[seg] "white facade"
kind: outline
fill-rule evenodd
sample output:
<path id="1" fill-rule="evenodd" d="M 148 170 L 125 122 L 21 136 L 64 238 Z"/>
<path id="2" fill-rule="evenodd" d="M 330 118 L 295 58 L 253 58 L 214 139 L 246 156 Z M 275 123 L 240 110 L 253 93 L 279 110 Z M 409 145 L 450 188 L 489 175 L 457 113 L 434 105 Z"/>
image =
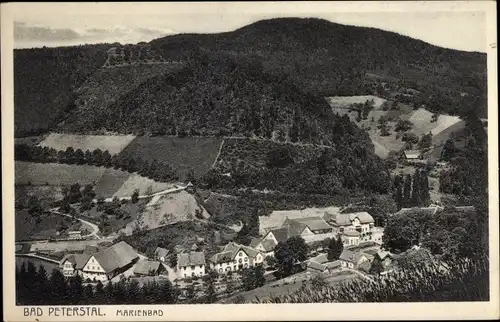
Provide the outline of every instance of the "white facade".
<path id="1" fill-rule="evenodd" d="M 75 273 L 74 266 L 73 268 L 73 263 L 72 263 L 68 260 L 67 260 L 63 263 L 62 267 L 62 271 L 64 276 L 67 277 L 73 276 Z"/>
<path id="2" fill-rule="evenodd" d="M 105 271 L 98 262 L 95 258 L 94 256 L 91 256 L 84 267 L 82 276 L 85 281 L 87 279 L 99 281 L 106 281 L 109 279 L 108 278 Z"/>
<path id="3" fill-rule="evenodd" d="M 205 275 L 206 273 L 206 269 L 205 264 L 201 264 L 203 265 L 195 265 L 181 266 L 177 265 L 177 269 L 178 277 L 182 279 L 182 278 L 195 277 L 201 277 Z"/>
<path id="4" fill-rule="evenodd" d="M 225 273 L 232 271 L 239 271 L 239 270 L 255 266 L 259 264 L 263 264 L 265 256 L 261 253 L 259 253 L 253 258 L 249 256 L 244 250 L 240 249 L 231 261 L 216 263 L 211 263 L 211 268 L 220 274 Z"/>

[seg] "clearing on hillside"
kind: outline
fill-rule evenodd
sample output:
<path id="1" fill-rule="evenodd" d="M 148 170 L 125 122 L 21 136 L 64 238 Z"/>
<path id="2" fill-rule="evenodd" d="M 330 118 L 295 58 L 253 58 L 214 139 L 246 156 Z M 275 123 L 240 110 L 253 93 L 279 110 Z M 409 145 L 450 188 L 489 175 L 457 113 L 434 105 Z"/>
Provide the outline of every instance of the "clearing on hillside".
<path id="1" fill-rule="evenodd" d="M 162 163 L 170 165 L 177 172 L 179 179 L 183 180 L 190 169 L 194 170 L 195 176 L 199 177 L 208 171 L 213 164 L 218 154 L 223 138 L 201 137 L 183 137 L 185 138 L 161 136 L 163 137 L 149 137 L 143 136 L 135 138 L 121 153 L 122 155 L 142 158 L 149 161 L 156 160 Z"/>
<path id="2" fill-rule="evenodd" d="M 102 167 L 98 167 L 86 165 L 72 165 L 53 163 L 39 163 L 16 161 L 15 164 L 15 185 L 53 185 L 58 186 L 71 185 L 77 183 L 81 185 L 97 183 L 104 173 L 106 169 Z"/>
<path id="3" fill-rule="evenodd" d="M 100 149 L 103 151 L 108 150 L 111 155 L 119 153 L 132 141 L 134 140 L 135 136 L 133 135 L 80 135 L 70 134 L 50 133 L 39 145 L 43 147 L 51 147 L 57 150 L 65 150 L 69 147 L 73 147 L 73 149 L 80 149 L 85 152 L 87 150 L 94 151 L 92 150 Z"/>
<path id="4" fill-rule="evenodd" d="M 374 106 L 376 109 L 380 108 L 383 103 L 386 102 L 386 99 L 371 95 L 365 95 L 363 96 L 343 96 L 327 97 L 326 99 L 328 103 L 329 103 L 331 107 L 344 108 L 348 108 L 350 105 L 358 103 L 364 104 L 367 101 L 374 100 Z"/>
<path id="5" fill-rule="evenodd" d="M 172 224 L 183 221 L 191 221 L 198 217 L 208 218 L 209 216 L 208 212 L 198 204 L 195 198 L 190 194 L 184 191 L 180 191 L 180 192 L 164 195 L 160 198 L 155 198 L 151 200 L 155 202 L 149 202 L 144 212 L 135 220 L 129 223 L 122 231 L 127 235 L 131 235 L 136 227 L 140 227 L 147 230 L 154 229 L 166 225 Z"/>
<path id="6" fill-rule="evenodd" d="M 138 189 L 140 195 L 144 195 L 149 192 L 154 193 L 171 188 L 173 188 L 173 184 L 171 183 L 158 182 L 148 178 L 139 175 L 134 173 L 129 176 L 118 189 L 115 190 L 113 196 L 121 197 L 125 197 L 133 195 L 134 190 Z"/>
<path id="7" fill-rule="evenodd" d="M 15 237 L 16 241 L 27 240 L 45 239 L 60 236 L 57 234 L 58 230 L 60 234 L 70 230 L 80 230 L 82 225 L 80 221 L 69 217 L 52 214 L 50 213 L 41 215 L 38 220 L 26 211 L 17 211 L 15 215 Z"/>

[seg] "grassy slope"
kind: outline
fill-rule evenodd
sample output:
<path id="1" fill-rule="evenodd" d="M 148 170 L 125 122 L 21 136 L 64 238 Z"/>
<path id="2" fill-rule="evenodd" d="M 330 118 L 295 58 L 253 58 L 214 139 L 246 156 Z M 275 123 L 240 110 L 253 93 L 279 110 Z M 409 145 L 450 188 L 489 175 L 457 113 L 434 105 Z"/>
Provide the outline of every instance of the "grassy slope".
<path id="1" fill-rule="evenodd" d="M 98 149 L 102 151 L 108 150 L 111 155 L 116 154 L 123 150 L 136 136 L 130 135 L 80 135 L 56 133 L 50 133 L 40 144 L 40 146 L 45 147 L 45 146 L 53 148 L 57 150 L 65 150 L 69 147 L 71 147 L 75 150 L 80 149 L 84 152 L 87 150 L 92 151 Z"/>
<path id="2" fill-rule="evenodd" d="M 122 155 L 138 157 L 148 161 L 157 160 L 163 163 L 171 165 L 182 180 L 186 175 L 190 168 L 194 170 L 196 176 L 202 175 L 209 170 L 216 158 L 222 139 L 218 138 L 188 138 L 166 137 L 144 137 L 138 137 L 133 141 L 122 151 Z"/>
<path id="3" fill-rule="evenodd" d="M 45 214 L 41 216 L 41 220 L 38 222 L 26 211 L 17 211 L 15 217 L 15 240 L 43 239 L 51 237 L 57 237 L 56 232 L 59 226 L 63 224 L 68 228 L 65 230 L 78 230 L 81 225 L 80 221 L 74 221 L 68 217 L 51 214 Z"/>

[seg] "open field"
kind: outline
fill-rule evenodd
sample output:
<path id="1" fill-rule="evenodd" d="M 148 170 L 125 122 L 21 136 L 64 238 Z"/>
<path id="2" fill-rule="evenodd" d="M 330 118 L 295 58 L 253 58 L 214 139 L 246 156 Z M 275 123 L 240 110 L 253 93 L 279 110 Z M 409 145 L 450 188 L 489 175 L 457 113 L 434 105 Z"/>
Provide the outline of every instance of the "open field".
<path id="1" fill-rule="evenodd" d="M 430 132 L 433 134 L 433 145 L 440 146 L 448 139 L 451 132 L 460 133 L 463 129 L 466 123 L 457 116 L 444 115 L 444 114 L 439 115 L 436 122 L 431 122 L 433 113 L 421 108 L 414 110 L 408 105 L 403 103 L 398 104 L 399 110 L 390 110 L 384 111 L 381 109 L 382 99 L 375 97 L 375 108 L 368 115 L 366 120 L 356 121 L 358 114 L 356 111 L 349 111 L 348 106 L 354 103 L 363 103 L 372 96 L 348 96 L 344 97 L 330 97 L 326 99 L 332 107 L 333 112 L 342 115 L 348 115 L 351 120 L 367 131 L 374 145 L 376 154 L 380 157 L 385 158 L 390 151 L 395 151 L 399 150 L 403 147 L 405 142 L 396 138 L 396 134 L 394 130 L 398 118 L 409 121 L 413 123 L 413 127 L 410 131 L 419 137 Z M 390 136 L 381 136 L 380 131 L 377 127 L 378 121 L 383 116 L 392 120 L 387 123 L 390 128 Z M 440 154 L 439 146 L 435 154 Z"/>
<path id="2" fill-rule="evenodd" d="M 15 184 L 15 197 L 16 203 L 26 204 L 30 197 L 35 196 L 43 203 L 50 204 L 63 198 L 62 190 L 62 186 L 43 186 L 23 185 L 19 185 Z"/>
<path id="3" fill-rule="evenodd" d="M 165 225 L 183 221 L 189 221 L 195 219 L 197 213 L 201 214 L 205 217 L 209 216 L 205 209 L 198 205 L 195 198 L 190 194 L 184 191 L 179 191 L 181 192 L 164 195 L 158 198 L 153 198 L 139 217 L 127 224 L 123 231 L 127 235 L 131 234 L 136 226 L 138 226 L 148 230 L 157 228 Z"/>
<path id="4" fill-rule="evenodd" d="M 84 135 L 66 134 L 52 133 L 46 137 L 39 145 L 43 147 L 47 146 L 59 150 L 65 150 L 69 147 L 73 147 L 74 150 L 79 149 L 85 152 L 87 150 L 92 151 L 98 149 L 103 151 L 108 150 L 111 155 L 119 153 L 132 141 L 134 140 L 135 136 L 131 135 Z"/>
<path id="5" fill-rule="evenodd" d="M 48 188 L 38 188 L 39 192 L 35 189 L 30 187 L 32 194 L 39 196 L 43 196 L 45 189 L 52 197 L 62 197 L 61 191 L 60 187 L 71 185 L 77 183 L 81 185 L 94 184 L 94 188 L 97 197 L 127 197 L 131 196 L 135 189 L 139 189 L 141 194 L 145 194 L 150 186 L 152 193 L 158 192 L 173 187 L 172 183 L 167 183 L 157 182 L 151 179 L 135 174 L 132 174 L 125 171 L 108 168 L 85 165 L 73 165 L 54 163 L 39 163 L 16 161 L 15 166 L 15 182 L 16 186 L 24 185 L 28 187 L 43 186 Z M 48 187 L 58 187 L 60 188 L 55 190 Z"/>
<path id="6" fill-rule="evenodd" d="M 386 99 L 371 95 L 365 95 L 363 96 L 345 96 L 327 97 L 327 102 L 333 107 L 346 108 L 353 104 L 358 103 L 364 104 L 367 100 L 369 101 L 373 99 L 375 108 L 379 108 L 386 100 Z"/>
<path id="7" fill-rule="evenodd" d="M 15 218 L 15 239 L 18 240 L 46 239 L 50 237 L 57 237 L 56 233 L 58 230 L 62 233 L 71 230 L 79 230 L 81 226 L 80 222 L 76 220 L 74 221 L 69 217 L 52 214 L 45 214 L 41 215 L 39 221 L 38 221 L 26 211 L 16 211 Z"/>
<path id="8" fill-rule="evenodd" d="M 35 185 L 55 185 L 59 186 L 66 185 L 70 185 L 78 182 L 80 185 L 91 184 L 100 180 L 106 169 L 102 167 L 98 167 L 86 165 L 72 165 L 53 163 L 39 163 L 16 161 L 15 164 L 15 184 L 18 185 L 28 184 Z"/>
<path id="9" fill-rule="evenodd" d="M 214 162 L 219 150 L 222 138 L 200 137 L 187 137 L 183 138 L 175 137 L 144 137 L 138 137 L 129 144 L 121 153 L 123 155 L 138 157 L 150 161 L 155 160 L 170 165 L 178 174 L 181 179 L 185 178 L 188 171 L 192 168 L 195 172 L 195 176 L 200 176 L 209 170 Z"/>

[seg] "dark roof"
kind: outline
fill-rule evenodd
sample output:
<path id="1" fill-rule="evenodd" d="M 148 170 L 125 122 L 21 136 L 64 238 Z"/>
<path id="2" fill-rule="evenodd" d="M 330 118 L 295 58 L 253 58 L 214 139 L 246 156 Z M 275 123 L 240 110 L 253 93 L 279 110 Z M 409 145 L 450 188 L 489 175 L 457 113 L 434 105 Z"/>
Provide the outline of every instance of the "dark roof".
<path id="1" fill-rule="evenodd" d="M 282 228 L 273 229 L 269 232 L 272 233 L 278 242 L 285 242 L 289 237 L 289 231 L 288 227 L 280 227 Z"/>
<path id="2" fill-rule="evenodd" d="M 310 230 L 315 231 L 320 230 L 331 229 L 332 227 L 324 220 L 320 217 L 311 217 L 307 218 L 302 218 L 292 219 L 289 221 L 294 221 L 302 224 L 308 227 Z"/>
<path id="3" fill-rule="evenodd" d="M 223 263 L 230 262 L 234 259 L 232 259 L 233 252 L 229 251 L 226 252 L 218 253 L 214 255 L 210 258 L 210 261 L 215 264 L 219 263 Z"/>
<path id="4" fill-rule="evenodd" d="M 191 252 L 189 253 L 180 253 L 177 255 L 179 268 L 180 267 L 182 267 L 196 265 L 205 265 L 205 257 L 203 252 Z"/>
<path id="5" fill-rule="evenodd" d="M 340 226 L 350 226 L 355 219 L 358 218 L 361 224 L 375 223 L 374 222 L 374 220 L 372 216 L 367 212 L 355 212 L 353 213 L 342 213 L 334 215 L 331 220 L 335 225 Z"/>
<path id="6" fill-rule="evenodd" d="M 310 269 L 323 272 L 324 271 L 326 270 L 327 266 L 316 262 L 314 261 L 309 261 L 308 265 L 307 263 L 307 268 Z"/>
<path id="7" fill-rule="evenodd" d="M 273 241 L 275 240 L 264 240 L 262 243 L 262 245 L 265 251 L 268 252 L 273 250 L 277 244 Z"/>
<path id="8" fill-rule="evenodd" d="M 344 230 L 343 235 L 347 236 L 352 237 L 360 236 L 360 233 L 356 231 L 345 231 Z"/>
<path id="9" fill-rule="evenodd" d="M 257 247 L 257 245 L 263 240 L 260 238 L 252 238 L 252 239 L 249 246 L 253 248 Z"/>
<path id="10" fill-rule="evenodd" d="M 155 255 L 159 257 L 164 257 L 169 254 L 169 250 L 165 248 L 157 247 L 155 251 Z"/>
<path id="11" fill-rule="evenodd" d="M 91 256 L 92 255 L 84 253 L 82 254 L 67 254 L 60 262 L 61 265 L 63 265 L 65 261 L 69 261 L 72 263 L 75 270 L 82 270 L 85 265 L 88 261 Z"/>
<path id="12" fill-rule="evenodd" d="M 340 260 L 334 260 L 336 261 L 324 263 L 328 269 L 332 269 L 337 268 L 341 266 L 341 264 Z"/>
<path id="13" fill-rule="evenodd" d="M 160 266 L 160 262 L 156 261 L 145 260 L 142 260 L 138 261 L 134 269 L 134 273 L 136 274 L 147 275 L 153 272 L 157 272 Z"/>
<path id="14" fill-rule="evenodd" d="M 122 241 L 109 247 L 104 250 L 97 253 L 93 255 L 97 261 L 105 271 L 107 273 L 111 272 L 117 269 L 125 266 L 129 264 L 137 258 L 138 258 L 138 255 L 134 249 L 124 241 Z"/>
<path id="15" fill-rule="evenodd" d="M 85 249 L 84 250 L 85 253 L 93 254 L 98 252 L 99 250 L 98 246 L 86 245 Z"/>
<path id="16" fill-rule="evenodd" d="M 364 256 L 366 257 L 367 256 L 361 253 L 354 252 L 350 250 L 345 250 L 341 253 L 340 258 L 341 260 L 349 262 L 356 264 L 358 263 L 360 259 Z"/>

